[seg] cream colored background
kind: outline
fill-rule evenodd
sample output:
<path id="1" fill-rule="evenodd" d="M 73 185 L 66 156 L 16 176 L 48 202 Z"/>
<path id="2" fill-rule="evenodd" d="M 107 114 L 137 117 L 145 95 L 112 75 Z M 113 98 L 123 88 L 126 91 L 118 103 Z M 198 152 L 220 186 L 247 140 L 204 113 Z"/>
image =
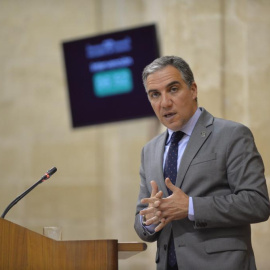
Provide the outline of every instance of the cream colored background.
<path id="1" fill-rule="evenodd" d="M 84 0 L 23 0 L 0 0 L 0 169 L 1 173 L 0 196 L 1 213 L 11 201 L 39 179 L 49 168 L 56 166 L 59 170 L 49 181 L 39 186 L 20 202 L 6 215 L 7 219 L 42 234 L 43 226 L 58 226 L 62 228 L 63 239 L 99 239 L 114 238 L 120 241 L 140 241 L 133 229 L 133 222 L 139 184 L 140 151 L 143 145 L 162 130 L 155 118 L 149 118 L 82 128 L 73 130 L 71 124 L 61 45 L 62 41 L 153 23 L 157 24 L 160 37 L 162 55 L 173 54 L 181 56 L 189 62 L 194 72 L 199 91 L 199 103 L 216 116 L 242 122 L 251 128 L 266 166 L 266 175 L 269 180 L 270 168 L 270 145 L 268 141 L 270 137 L 270 93 L 269 89 L 270 81 L 270 0 Z M 270 221 L 253 226 L 253 243 L 259 270 L 269 269 Z M 120 263 L 119 269 L 155 269 L 155 244 L 149 244 L 147 251 Z"/>

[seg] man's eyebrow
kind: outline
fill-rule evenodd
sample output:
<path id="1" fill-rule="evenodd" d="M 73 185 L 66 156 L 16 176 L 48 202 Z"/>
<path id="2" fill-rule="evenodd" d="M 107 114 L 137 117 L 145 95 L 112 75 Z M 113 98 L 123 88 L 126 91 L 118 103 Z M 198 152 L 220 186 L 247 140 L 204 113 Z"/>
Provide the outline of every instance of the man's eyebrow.
<path id="1" fill-rule="evenodd" d="M 171 82 L 165 86 L 168 87 L 169 87 L 176 84 L 182 85 L 181 84 L 179 81 L 173 81 Z"/>
<path id="2" fill-rule="evenodd" d="M 166 89 L 167 88 L 173 85 L 177 84 L 181 85 L 182 84 L 178 81 L 173 81 L 169 83 L 166 85 Z M 150 94 L 152 92 L 157 92 L 160 90 L 156 89 L 151 89 L 147 91 L 147 94 Z"/>
<path id="3" fill-rule="evenodd" d="M 156 89 L 151 89 L 147 91 L 147 94 L 150 94 L 152 92 L 158 92 L 158 90 Z"/>

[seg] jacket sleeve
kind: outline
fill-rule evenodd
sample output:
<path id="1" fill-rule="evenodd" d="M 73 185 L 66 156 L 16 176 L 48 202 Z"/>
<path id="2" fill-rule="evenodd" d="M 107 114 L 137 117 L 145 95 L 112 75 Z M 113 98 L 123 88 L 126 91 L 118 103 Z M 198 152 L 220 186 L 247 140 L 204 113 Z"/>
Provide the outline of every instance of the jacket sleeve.
<path id="1" fill-rule="evenodd" d="M 227 181 L 232 194 L 223 195 L 205 196 L 197 196 L 193 198 L 194 213 L 195 217 L 194 227 L 197 229 L 238 226 L 265 221 L 269 218 L 269 200 L 265 177 L 264 176 L 264 167 L 262 159 L 257 150 L 252 133 L 248 128 L 242 125 L 237 125 L 232 129 L 226 148 L 226 173 Z M 211 181 L 211 179 L 205 179 L 205 181 Z"/>
<path id="2" fill-rule="evenodd" d="M 145 198 L 149 198 L 151 195 L 151 191 L 147 185 L 145 176 L 144 165 L 144 151 L 145 149 L 142 150 L 141 159 L 140 175 L 141 179 L 140 188 L 136 209 L 135 220 L 134 226 L 135 230 L 138 235 L 143 241 L 152 242 L 156 241 L 159 234 L 160 233 L 154 233 L 152 234 L 147 231 L 141 223 L 140 215 L 139 212 L 143 209 L 147 207 L 147 205 L 141 203 L 141 199 Z"/>

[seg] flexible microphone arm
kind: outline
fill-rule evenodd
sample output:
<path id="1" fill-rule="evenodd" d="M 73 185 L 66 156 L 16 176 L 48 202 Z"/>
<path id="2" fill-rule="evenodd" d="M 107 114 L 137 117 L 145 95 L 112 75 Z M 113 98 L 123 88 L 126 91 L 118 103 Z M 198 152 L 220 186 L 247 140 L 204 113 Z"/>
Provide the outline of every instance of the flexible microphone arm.
<path id="1" fill-rule="evenodd" d="M 23 193 L 11 202 L 7 207 L 1 216 L 1 218 L 5 218 L 5 216 L 11 208 L 15 205 L 25 196 L 33 189 L 38 185 L 49 179 L 57 170 L 57 168 L 55 167 L 53 167 L 44 174 L 44 176 L 32 186 L 29 188 Z"/>

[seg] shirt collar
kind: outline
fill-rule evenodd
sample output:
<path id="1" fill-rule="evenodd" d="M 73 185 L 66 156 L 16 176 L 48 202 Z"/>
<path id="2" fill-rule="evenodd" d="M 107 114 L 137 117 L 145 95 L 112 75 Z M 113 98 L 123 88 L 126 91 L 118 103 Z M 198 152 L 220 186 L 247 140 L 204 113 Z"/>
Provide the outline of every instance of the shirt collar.
<path id="1" fill-rule="evenodd" d="M 202 112 L 200 108 L 197 108 L 196 112 L 194 114 L 190 119 L 181 129 L 181 131 L 185 133 L 186 135 L 191 136 L 193 130 Z M 170 142 L 173 131 L 169 129 L 168 130 L 168 134 L 166 142 L 167 145 Z"/>

